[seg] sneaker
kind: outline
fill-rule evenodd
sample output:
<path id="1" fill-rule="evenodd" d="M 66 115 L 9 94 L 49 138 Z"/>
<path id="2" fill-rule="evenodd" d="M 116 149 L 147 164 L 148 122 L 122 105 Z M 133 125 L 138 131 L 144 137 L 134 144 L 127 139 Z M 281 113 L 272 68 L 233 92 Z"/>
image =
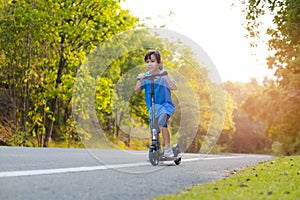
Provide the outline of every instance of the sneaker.
<path id="1" fill-rule="evenodd" d="M 167 147 L 167 149 L 165 146 L 164 151 L 164 157 L 174 157 L 174 155 L 171 149 Z"/>

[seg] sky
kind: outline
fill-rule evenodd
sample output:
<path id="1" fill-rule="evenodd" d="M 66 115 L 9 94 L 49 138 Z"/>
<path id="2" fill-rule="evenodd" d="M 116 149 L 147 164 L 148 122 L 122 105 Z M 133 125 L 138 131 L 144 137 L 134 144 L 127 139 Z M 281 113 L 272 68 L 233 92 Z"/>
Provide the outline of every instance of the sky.
<path id="1" fill-rule="evenodd" d="M 242 24 L 245 19 L 239 5 L 231 6 L 235 0 L 153 0 L 149 1 L 143 0 L 127 0 L 121 3 L 122 7 L 129 10 L 134 15 L 140 18 L 149 24 L 159 26 L 165 24 L 168 30 L 175 31 L 186 36 L 202 47 L 214 63 L 218 71 L 222 81 L 234 81 L 249 82 L 251 78 L 255 78 L 261 82 L 265 76 L 272 77 L 273 72 L 267 68 L 265 58 L 268 56 L 267 45 L 262 45 L 258 48 L 254 49 L 249 46 L 249 41 L 245 36 L 247 32 Z M 151 20 L 147 20 L 150 16 Z"/>

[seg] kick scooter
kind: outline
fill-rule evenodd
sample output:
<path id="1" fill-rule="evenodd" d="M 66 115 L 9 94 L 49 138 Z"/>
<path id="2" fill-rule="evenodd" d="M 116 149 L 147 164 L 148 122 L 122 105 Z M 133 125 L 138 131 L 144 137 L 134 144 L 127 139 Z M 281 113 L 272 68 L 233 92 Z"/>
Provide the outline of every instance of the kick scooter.
<path id="1" fill-rule="evenodd" d="M 150 163 L 154 166 L 158 165 L 160 161 L 174 161 L 175 164 L 178 165 L 181 163 L 181 157 L 179 156 L 180 152 L 179 146 L 177 144 L 173 145 L 172 149 L 174 156 L 175 157 L 166 157 L 163 155 L 164 153 L 160 148 L 160 142 L 158 136 L 158 130 L 156 130 L 157 124 L 157 120 L 155 120 L 155 111 L 154 90 L 154 81 L 156 77 L 160 76 L 164 76 L 168 74 L 166 71 L 160 74 L 156 74 L 152 75 L 144 76 L 143 79 L 150 79 L 151 81 L 151 91 L 150 93 L 151 97 L 151 101 L 152 107 L 151 105 L 152 124 L 151 135 L 152 141 L 151 145 L 149 149 L 149 153 L 148 154 Z"/>

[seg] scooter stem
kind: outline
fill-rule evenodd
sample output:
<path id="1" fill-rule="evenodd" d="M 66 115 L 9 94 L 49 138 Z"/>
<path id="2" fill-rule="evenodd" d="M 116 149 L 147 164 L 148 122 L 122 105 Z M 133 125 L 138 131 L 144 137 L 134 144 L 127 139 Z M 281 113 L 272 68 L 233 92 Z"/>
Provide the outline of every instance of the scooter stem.
<path id="1" fill-rule="evenodd" d="M 156 129 L 152 129 L 152 138 L 153 140 L 157 140 L 157 133 Z"/>

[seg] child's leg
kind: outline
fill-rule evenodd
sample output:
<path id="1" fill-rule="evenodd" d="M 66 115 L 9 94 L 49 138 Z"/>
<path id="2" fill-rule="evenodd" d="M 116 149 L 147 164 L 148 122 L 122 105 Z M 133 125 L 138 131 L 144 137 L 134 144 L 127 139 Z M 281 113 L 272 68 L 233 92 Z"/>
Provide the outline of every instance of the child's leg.
<path id="1" fill-rule="evenodd" d="M 170 116 L 166 114 L 161 114 L 163 115 L 159 116 L 158 123 L 160 130 L 162 133 L 162 134 L 164 141 L 164 147 L 169 148 L 170 148 L 170 134 L 168 128 L 168 120 Z"/>
<path id="2" fill-rule="evenodd" d="M 164 146 L 167 147 L 167 146 L 170 147 L 170 134 L 167 127 L 161 127 L 160 129 L 162 133 L 164 140 Z"/>
<path id="3" fill-rule="evenodd" d="M 167 157 L 173 157 L 174 155 L 170 147 L 170 135 L 169 131 L 167 127 L 163 127 L 162 126 L 161 131 L 163 135 L 164 141 L 164 156 Z"/>

